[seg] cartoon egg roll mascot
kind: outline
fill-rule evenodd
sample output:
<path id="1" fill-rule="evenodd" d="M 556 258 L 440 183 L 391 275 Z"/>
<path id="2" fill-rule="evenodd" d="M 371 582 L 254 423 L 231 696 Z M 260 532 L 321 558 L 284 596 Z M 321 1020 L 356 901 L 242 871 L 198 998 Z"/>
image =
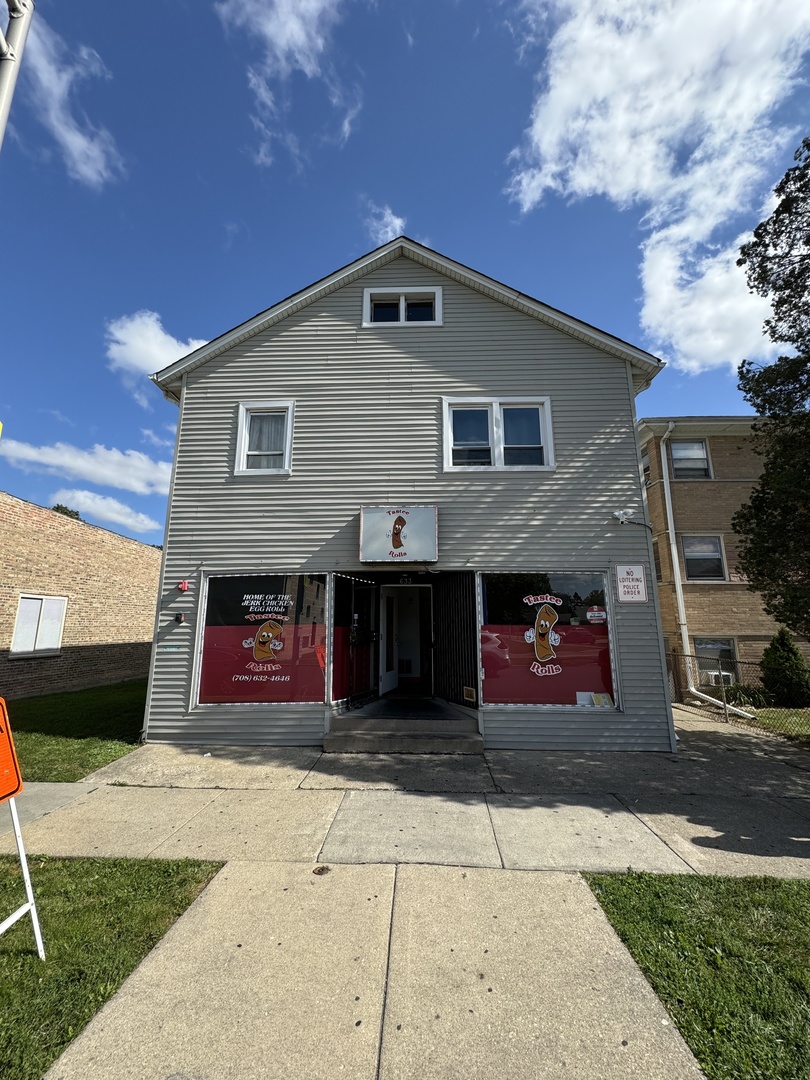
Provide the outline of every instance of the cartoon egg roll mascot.
<path id="1" fill-rule="evenodd" d="M 523 634 L 526 641 L 534 644 L 536 658 L 540 662 L 546 662 L 556 657 L 553 646 L 559 644 L 560 640 L 559 635 L 552 630 L 558 619 L 557 613 L 549 604 L 543 604 L 538 610 L 534 627 Z"/>
<path id="2" fill-rule="evenodd" d="M 283 647 L 283 642 L 278 638 L 283 628 L 280 624 L 271 620 L 262 624 L 257 631 L 253 647 L 253 654 L 256 661 L 265 661 L 273 657 L 274 653 L 278 651 Z"/>
<path id="3" fill-rule="evenodd" d="M 407 523 L 404 517 L 398 515 L 393 524 L 391 536 L 392 542 L 392 547 L 395 549 L 400 549 L 403 545 L 403 541 L 401 537 L 402 532 Z"/>

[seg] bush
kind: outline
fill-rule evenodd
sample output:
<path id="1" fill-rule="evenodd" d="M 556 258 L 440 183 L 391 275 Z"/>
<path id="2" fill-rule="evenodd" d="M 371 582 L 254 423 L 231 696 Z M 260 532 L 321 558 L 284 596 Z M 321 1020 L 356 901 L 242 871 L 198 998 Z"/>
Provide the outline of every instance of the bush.
<path id="1" fill-rule="evenodd" d="M 771 704 L 778 707 L 801 708 L 810 706 L 810 671 L 806 662 L 793 641 L 788 630 L 784 627 L 779 630 L 765 650 L 760 661 L 760 667 L 762 671 L 762 684 Z"/>
<path id="2" fill-rule="evenodd" d="M 769 703 L 768 695 L 761 687 L 751 687 L 737 683 L 725 687 L 725 699 L 729 705 L 746 706 L 756 709 L 766 707 Z"/>

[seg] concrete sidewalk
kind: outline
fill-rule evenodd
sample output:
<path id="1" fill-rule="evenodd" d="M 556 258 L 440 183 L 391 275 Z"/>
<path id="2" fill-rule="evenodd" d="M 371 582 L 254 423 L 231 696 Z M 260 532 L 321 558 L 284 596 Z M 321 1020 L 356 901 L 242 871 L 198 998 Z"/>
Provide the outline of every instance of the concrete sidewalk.
<path id="1" fill-rule="evenodd" d="M 228 865 L 47 1074 L 52 1078 L 313 1078 L 505 1077 L 697 1078 L 698 1067 L 577 871 L 637 869 L 679 873 L 765 874 L 810 878 L 810 753 L 778 741 L 687 716 L 680 725 L 682 748 L 678 755 L 489 752 L 484 756 L 322 755 L 317 748 L 143 747 L 75 785 L 30 785 L 18 800 L 28 852 L 58 855 L 222 858 Z M 0 850 L 13 851 L 13 838 L 5 833 Z"/>

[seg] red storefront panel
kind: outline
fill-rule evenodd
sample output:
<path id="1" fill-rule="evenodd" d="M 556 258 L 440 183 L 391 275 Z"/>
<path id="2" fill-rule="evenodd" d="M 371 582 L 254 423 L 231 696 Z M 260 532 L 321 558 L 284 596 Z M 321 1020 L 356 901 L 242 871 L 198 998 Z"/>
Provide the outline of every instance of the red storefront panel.
<path id="1" fill-rule="evenodd" d="M 484 672 L 482 701 L 486 704 L 522 704 L 557 705 L 614 704 L 608 627 L 604 601 L 604 580 L 602 574 L 555 574 L 487 574 L 483 579 L 485 620 L 481 630 L 482 664 Z"/>
<path id="2" fill-rule="evenodd" d="M 320 702 L 324 700 L 326 644 L 325 623 L 325 575 L 253 575 L 210 578 L 203 643 L 199 703 L 288 702 Z"/>

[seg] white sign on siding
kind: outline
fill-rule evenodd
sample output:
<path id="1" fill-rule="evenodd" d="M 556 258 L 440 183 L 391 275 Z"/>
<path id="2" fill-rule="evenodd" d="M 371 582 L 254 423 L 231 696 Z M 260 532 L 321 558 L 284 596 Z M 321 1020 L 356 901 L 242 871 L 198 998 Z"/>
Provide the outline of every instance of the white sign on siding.
<path id="1" fill-rule="evenodd" d="M 437 506 L 407 506 L 396 505 L 392 506 L 361 506 L 360 541 L 360 561 L 377 563 L 434 562 L 438 559 L 437 525 Z"/>
<path id="2" fill-rule="evenodd" d="M 629 565 L 625 563 L 616 565 L 618 601 L 622 603 L 639 602 L 648 602 L 647 589 L 644 565 L 638 564 Z"/>

